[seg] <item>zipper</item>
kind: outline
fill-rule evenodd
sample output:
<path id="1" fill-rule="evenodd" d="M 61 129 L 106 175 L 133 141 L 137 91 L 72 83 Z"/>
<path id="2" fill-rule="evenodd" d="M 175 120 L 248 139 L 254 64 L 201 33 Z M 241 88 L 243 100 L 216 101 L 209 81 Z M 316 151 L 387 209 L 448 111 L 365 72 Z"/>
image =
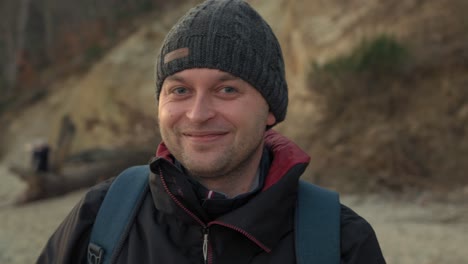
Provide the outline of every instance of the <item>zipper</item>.
<path id="1" fill-rule="evenodd" d="M 263 244 L 252 235 L 244 230 L 236 226 L 217 221 L 213 221 L 207 224 L 206 224 L 192 212 L 188 209 L 170 192 L 168 187 L 164 179 L 161 168 L 159 168 L 159 173 L 163 186 L 165 190 L 174 202 L 180 207 L 198 223 L 202 226 L 203 230 L 203 248 L 202 246 L 204 262 L 206 264 L 212 264 L 212 258 L 209 245 L 209 227 L 213 225 L 217 225 L 226 227 L 236 231 L 240 233 L 256 244 L 258 246 L 264 250 L 265 252 L 270 253 L 271 249 Z"/>
<path id="2" fill-rule="evenodd" d="M 192 212 L 183 205 L 170 191 L 164 179 L 161 168 L 159 168 L 159 173 L 163 186 L 165 190 L 174 202 L 181 208 L 198 223 L 202 226 L 203 230 L 203 243 L 202 247 L 204 262 L 206 264 L 211 264 L 212 262 L 210 251 L 209 242 L 209 227 L 199 218 Z"/>
<path id="3" fill-rule="evenodd" d="M 192 212 L 183 205 L 170 191 L 164 179 L 161 168 L 159 166 L 159 170 L 161 181 L 165 190 L 173 201 L 180 207 L 197 222 L 204 228 L 207 228 L 207 225 Z"/>
<path id="4" fill-rule="evenodd" d="M 208 245 L 209 239 L 208 241 L 209 230 L 208 228 L 204 228 L 203 235 L 203 251 L 204 263 L 207 264 L 208 264 Z"/>
<path id="5" fill-rule="evenodd" d="M 244 230 L 236 226 L 232 225 L 217 221 L 213 221 L 208 224 L 208 228 L 209 227 L 213 225 L 218 225 L 226 227 L 236 231 L 240 233 L 256 244 L 258 246 L 264 250 L 265 252 L 270 253 L 271 251 L 271 249 L 262 243 L 258 240 L 252 235 Z"/>

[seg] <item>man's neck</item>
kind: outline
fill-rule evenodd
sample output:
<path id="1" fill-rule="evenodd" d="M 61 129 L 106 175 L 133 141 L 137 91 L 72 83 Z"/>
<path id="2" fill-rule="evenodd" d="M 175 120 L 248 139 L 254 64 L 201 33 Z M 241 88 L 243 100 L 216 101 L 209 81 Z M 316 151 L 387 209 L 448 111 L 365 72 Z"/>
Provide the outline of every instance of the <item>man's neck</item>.
<path id="1" fill-rule="evenodd" d="M 258 169 L 253 175 L 230 175 L 226 177 L 222 177 L 214 179 L 208 178 L 197 178 L 196 180 L 208 189 L 216 192 L 224 194 L 228 198 L 233 198 L 235 197 L 251 191 L 257 187 L 259 183 L 259 173 Z"/>
<path id="2" fill-rule="evenodd" d="M 191 175 L 190 172 L 183 168 L 182 164 L 179 164 L 182 169 L 193 179 L 203 185 L 207 189 L 219 193 L 224 194 L 227 198 L 231 198 L 250 192 L 258 186 L 259 182 L 259 173 L 263 172 L 260 167 L 262 161 L 265 157 L 267 165 L 269 166 L 268 150 L 261 147 L 258 153 L 248 160 L 246 164 L 242 164 L 235 170 L 225 175 L 219 175 L 215 177 L 207 177 Z"/>

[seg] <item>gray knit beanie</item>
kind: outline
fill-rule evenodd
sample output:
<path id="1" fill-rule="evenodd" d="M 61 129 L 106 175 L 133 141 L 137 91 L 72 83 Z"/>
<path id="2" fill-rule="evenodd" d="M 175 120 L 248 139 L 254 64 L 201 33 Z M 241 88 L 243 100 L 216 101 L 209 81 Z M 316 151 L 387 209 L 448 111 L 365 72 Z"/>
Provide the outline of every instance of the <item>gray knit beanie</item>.
<path id="1" fill-rule="evenodd" d="M 156 89 L 158 99 L 162 84 L 166 77 L 186 69 L 195 68 L 212 68 L 227 72 L 248 82 L 260 92 L 267 102 L 278 123 L 284 120 L 286 113 L 288 101 L 288 94 L 285 76 L 284 63 L 280 46 L 278 41 L 268 24 L 249 4 L 241 0 L 208 0 L 193 8 L 175 24 L 166 37 L 161 48 L 156 64 L 157 78 Z"/>

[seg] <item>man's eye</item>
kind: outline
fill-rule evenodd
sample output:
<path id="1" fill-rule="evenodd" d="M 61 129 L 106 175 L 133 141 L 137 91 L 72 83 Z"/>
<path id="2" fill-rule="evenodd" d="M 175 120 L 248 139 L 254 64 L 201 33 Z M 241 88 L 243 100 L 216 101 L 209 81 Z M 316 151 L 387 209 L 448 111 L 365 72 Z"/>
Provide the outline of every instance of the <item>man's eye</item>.
<path id="1" fill-rule="evenodd" d="M 228 87 L 224 87 L 220 90 L 224 93 L 236 93 L 237 91 L 237 89 L 233 87 L 227 86 Z"/>
<path id="2" fill-rule="evenodd" d="M 188 89 L 183 87 L 177 87 L 173 89 L 172 89 L 171 93 L 173 93 L 177 95 L 182 95 L 188 93 Z"/>

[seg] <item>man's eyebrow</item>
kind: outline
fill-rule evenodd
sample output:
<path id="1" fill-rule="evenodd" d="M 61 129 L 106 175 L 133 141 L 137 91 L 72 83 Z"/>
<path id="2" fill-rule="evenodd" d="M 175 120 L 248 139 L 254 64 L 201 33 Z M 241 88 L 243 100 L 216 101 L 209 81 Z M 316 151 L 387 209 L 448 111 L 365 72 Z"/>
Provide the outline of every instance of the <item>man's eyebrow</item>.
<path id="1" fill-rule="evenodd" d="M 171 76 L 166 77 L 166 80 L 171 81 L 178 81 L 183 82 L 185 80 L 182 76 L 175 74 L 173 75 L 169 75 Z"/>
<path id="2" fill-rule="evenodd" d="M 216 79 L 219 81 L 225 81 L 236 80 L 241 79 L 229 73 L 223 73 Z M 166 76 L 166 80 L 171 81 L 176 81 L 183 82 L 187 79 L 182 76 L 178 74 L 174 74 L 167 77 Z"/>
<path id="3" fill-rule="evenodd" d="M 226 81 L 235 80 L 239 79 L 239 78 L 233 75 L 228 73 L 225 73 L 221 75 L 218 79 L 220 81 Z"/>

